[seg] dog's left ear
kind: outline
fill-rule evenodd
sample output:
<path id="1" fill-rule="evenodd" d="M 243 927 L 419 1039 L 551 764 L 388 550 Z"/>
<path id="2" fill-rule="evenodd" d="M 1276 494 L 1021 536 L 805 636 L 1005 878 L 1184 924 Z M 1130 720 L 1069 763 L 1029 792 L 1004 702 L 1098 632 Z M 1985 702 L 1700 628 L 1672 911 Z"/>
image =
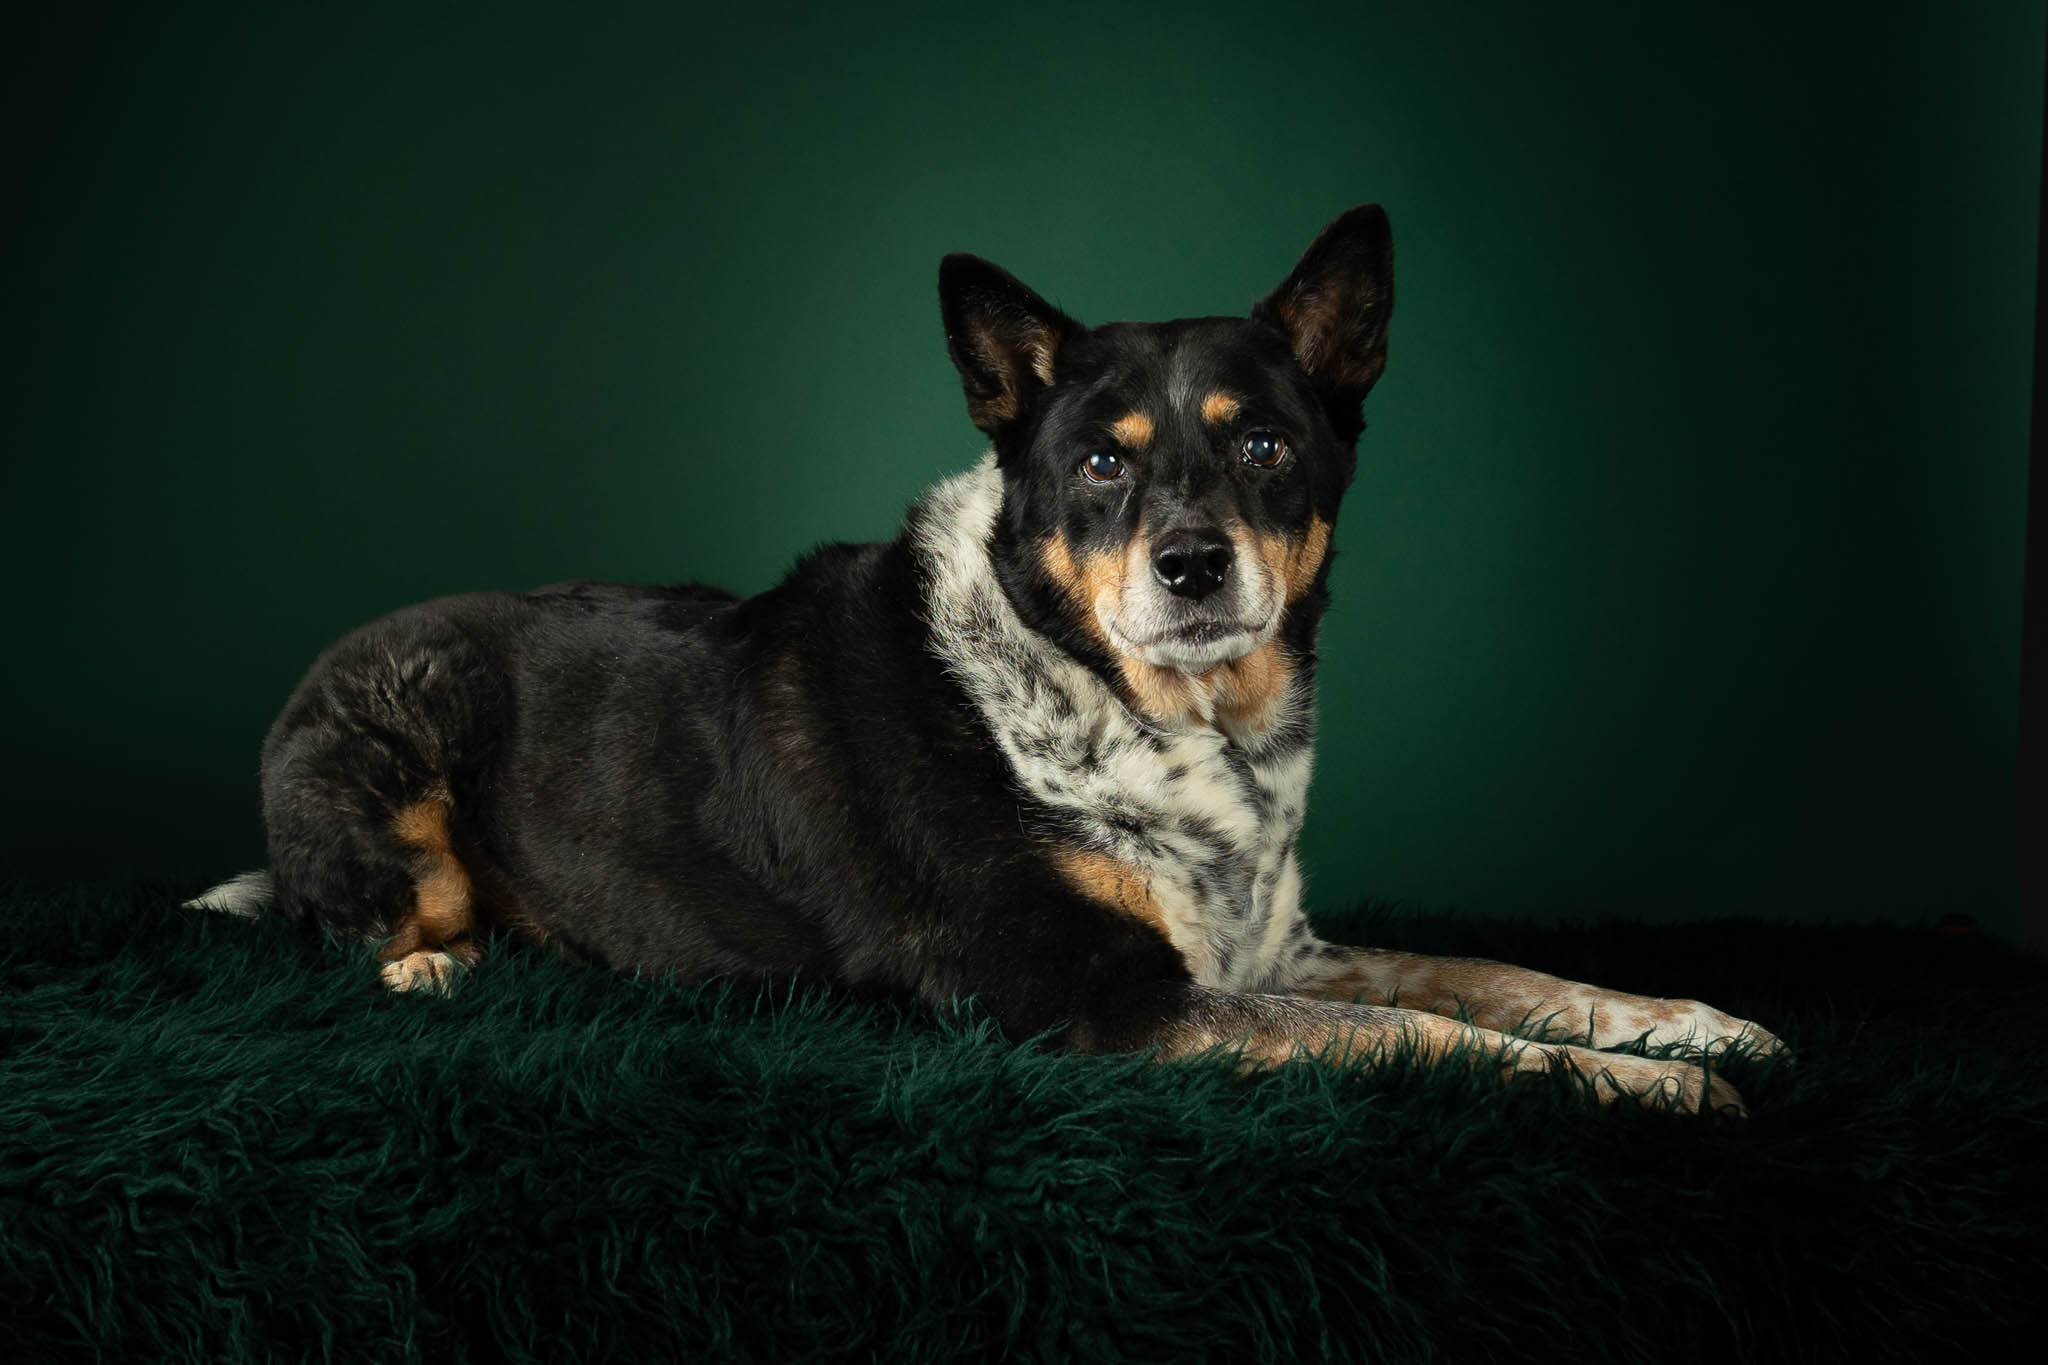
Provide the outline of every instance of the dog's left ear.
<path id="1" fill-rule="evenodd" d="M 1321 231 L 1284 283 L 1252 308 L 1252 319 L 1278 328 L 1290 338 L 1297 362 L 1325 391 L 1334 415 L 1357 414 L 1357 406 L 1385 370 L 1388 323 L 1393 301 L 1391 232 L 1386 214 L 1378 204 L 1368 204 L 1349 210 Z"/>
<path id="2" fill-rule="evenodd" d="M 1058 348 L 1084 329 L 1006 271 L 981 258 L 963 253 L 945 256 L 940 269 L 941 308 L 948 347 L 963 382 L 971 418 L 982 431 L 994 436 L 999 428 L 1020 416 L 1037 393 L 1052 383 Z"/>

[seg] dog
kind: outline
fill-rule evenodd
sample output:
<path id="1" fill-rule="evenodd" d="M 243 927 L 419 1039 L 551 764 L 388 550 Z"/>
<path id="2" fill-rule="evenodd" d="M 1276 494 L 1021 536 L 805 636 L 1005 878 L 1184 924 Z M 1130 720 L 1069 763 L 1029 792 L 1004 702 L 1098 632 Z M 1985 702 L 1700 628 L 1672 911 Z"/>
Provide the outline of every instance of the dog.
<path id="1" fill-rule="evenodd" d="M 524 593 L 451 596 L 398 611 L 350 633 L 316 660 L 266 737 L 260 779 L 270 869 L 230 881 L 193 903 L 246 914 L 270 906 L 304 926 L 375 941 L 385 986 L 445 989 L 500 930 L 608 968 L 681 977 L 806 978 L 933 1003 L 972 996 L 1010 1038 L 1169 1058 L 1222 1049 L 1252 1069 L 1304 1056 L 1375 1057 L 1399 1043 L 1433 1064 L 1458 1056 L 1499 1070 L 1575 1072 L 1593 1096 L 1741 1112 L 1737 1092 L 1694 1058 L 1781 1045 L 1764 1029 L 1698 1002 L 1624 995 L 1501 964 L 1323 943 L 1302 914 L 1296 844 L 1312 770 L 1316 661 L 1339 505 L 1356 468 L 1363 402 L 1384 369 L 1393 292 L 1391 230 L 1377 204 L 1338 216 L 1249 316 L 1083 326 L 993 263 L 948 255 L 938 273 L 945 339 L 988 453 L 913 504 L 895 540 L 815 549 L 778 586 L 747 600 L 703 584 L 655 587 L 576 581 Z M 1690 1048 L 1678 1058 L 1599 1051 L 1636 1042 Z"/>

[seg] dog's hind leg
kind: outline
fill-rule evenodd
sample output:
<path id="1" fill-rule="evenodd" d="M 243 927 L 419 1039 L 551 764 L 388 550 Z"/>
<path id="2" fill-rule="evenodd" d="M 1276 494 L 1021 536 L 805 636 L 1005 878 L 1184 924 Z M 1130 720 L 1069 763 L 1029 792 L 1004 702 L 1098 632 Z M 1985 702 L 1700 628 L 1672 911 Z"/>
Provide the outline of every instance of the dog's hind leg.
<path id="1" fill-rule="evenodd" d="M 1650 1046 L 1685 1045 L 1714 1055 L 1737 1043 L 1767 1054 L 1782 1050 L 1781 1041 L 1761 1027 L 1695 1000 L 1644 997 L 1574 982 L 1537 971 L 1480 959 L 1436 957 L 1381 950 L 1320 945 L 1301 959 L 1282 988 L 1297 996 L 1391 1005 L 1465 1019 L 1486 1029 L 1568 1039 L 1601 1050 L 1640 1041 Z"/>
<path id="2" fill-rule="evenodd" d="M 457 833 L 459 781 L 488 746 L 487 722 L 498 687 L 480 651 L 446 623 L 386 618 L 336 646 L 310 673 L 266 741 L 263 769 L 264 808 L 277 906 L 293 921 L 377 942 L 383 983 L 395 990 L 444 989 L 481 954 L 476 887 Z"/>
<path id="3" fill-rule="evenodd" d="M 449 989 L 461 969 L 475 964 L 482 957 L 474 885 L 468 871 L 455 850 L 448 825 L 452 801 L 445 788 L 435 788 L 420 800 L 399 810 L 392 827 L 399 841 L 414 850 L 412 901 L 379 951 L 381 981 L 392 990 Z"/>

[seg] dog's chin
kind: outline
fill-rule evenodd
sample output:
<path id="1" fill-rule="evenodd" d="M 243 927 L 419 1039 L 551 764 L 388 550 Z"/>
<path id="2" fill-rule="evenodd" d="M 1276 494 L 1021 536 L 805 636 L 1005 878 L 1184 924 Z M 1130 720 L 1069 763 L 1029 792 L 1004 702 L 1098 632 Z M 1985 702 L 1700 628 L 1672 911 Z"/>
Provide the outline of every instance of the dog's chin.
<path id="1" fill-rule="evenodd" d="M 1200 675 L 1249 655 L 1269 639 L 1270 629 L 1248 629 L 1201 622 L 1143 642 L 1125 633 L 1113 618 L 1102 621 L 1119 653 L 1146 664 L 1189 675 Z"/>

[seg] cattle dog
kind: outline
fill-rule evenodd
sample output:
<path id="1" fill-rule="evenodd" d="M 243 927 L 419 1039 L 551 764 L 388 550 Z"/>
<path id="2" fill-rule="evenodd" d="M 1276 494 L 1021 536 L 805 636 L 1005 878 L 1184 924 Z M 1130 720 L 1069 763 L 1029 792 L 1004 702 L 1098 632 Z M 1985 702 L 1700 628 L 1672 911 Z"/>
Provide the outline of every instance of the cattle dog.
<path id="1" fill-rule="evenodd" d="M 893 541 L 817 548 L 780 585 L 746 600 L 716 588 L 572 582 L 528 592 L 452 596 L 398 611 L 348 634 L 317 660 L 267 735 L 260 767 L 270 869 L 231 881 L 196 903 L 246 913 L 268 904 L 302 925 L 372 940 L 389 988 L 446 988 L 500 930 L 615 970 L 703 978 L 812 979 L 933 1004 L 971 996 L 1011 1039 L 1047 1038 L 1079 1052 L 1224 1053 L 1255 1069 L 1304 1056 L 1376 1058 L 1396 1044 L 1427 1061 L 1578 1074 L 1592 1095 L 1740 1112 L 1740 1097 L 1700 1062 L 1735 1043 L 1775 1052 L 1769 1033 L 1702 1003 L 1613 993 L 1512 966 L 1323 943 L 1302 913 L 1296 846 L 1311 774 L 1317 652 L 1340 504 L 1356 468 L 1362 402 L 1383 371 L 1393 296 L 1389 221 L 1374 204 L 1338 217 L 1248 316 L 1085 326 L 987 260 L 952 254 L 938 272 L 945 338 L 988 453 L 914 502 Z M 1661 1056 L 1596 1051 L 1642 1041 Z"/>

